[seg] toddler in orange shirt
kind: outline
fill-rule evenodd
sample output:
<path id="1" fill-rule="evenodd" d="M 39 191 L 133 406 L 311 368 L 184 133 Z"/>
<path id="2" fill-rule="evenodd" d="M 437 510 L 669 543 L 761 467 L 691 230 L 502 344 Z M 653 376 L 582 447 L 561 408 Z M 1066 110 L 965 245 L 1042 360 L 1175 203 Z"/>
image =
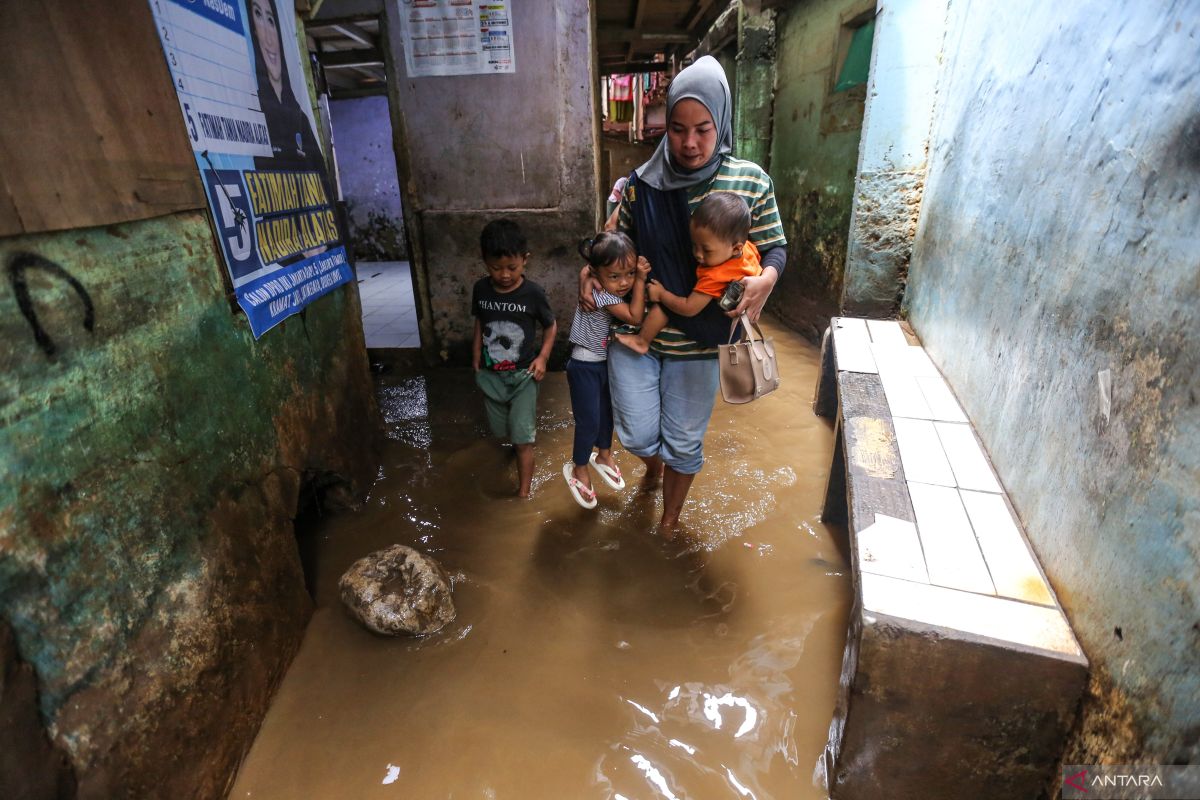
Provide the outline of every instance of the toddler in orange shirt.
<path id="1" fill-rule="evenodd" d="M 686 298 L 669 292 L 657 280 L 651 280 L 647 288 L 648 299 L 656 305 L 648 311 L 639 334 L 617 334 L 618 341 L 638 353 L 647 354 L 651 343 L 669 321 L 663 307 L 678 315 L 688 317 L 694 316 L 710 303 L 724 294 L 730 283 L 762 273 L 758 250 L 749 240 L 750 212 L 746 203 L 740 196 L 727 192 L 713 192 L 697 206 L 690 219 L 690 232 L 694 255 L 698 263 L 696 286 Z"/>

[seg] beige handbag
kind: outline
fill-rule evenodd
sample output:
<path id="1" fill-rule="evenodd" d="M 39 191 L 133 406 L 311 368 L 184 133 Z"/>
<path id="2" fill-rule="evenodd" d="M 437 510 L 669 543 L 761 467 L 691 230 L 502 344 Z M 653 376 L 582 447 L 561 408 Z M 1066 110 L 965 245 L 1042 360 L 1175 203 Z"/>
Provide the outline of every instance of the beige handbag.
<path id="1" fill-rule="evenodd" d="M 780 381 L 773 342 L 765 337 L 757 324 L 749 321 L 743 313 L 731 326 L 729 342 L 718 347 L 721 395 L 727 403 L 736 404 L 748 403 L 778 388 Z M 745 340 L 733 343 L 740 322 L 747 334 Z"/>

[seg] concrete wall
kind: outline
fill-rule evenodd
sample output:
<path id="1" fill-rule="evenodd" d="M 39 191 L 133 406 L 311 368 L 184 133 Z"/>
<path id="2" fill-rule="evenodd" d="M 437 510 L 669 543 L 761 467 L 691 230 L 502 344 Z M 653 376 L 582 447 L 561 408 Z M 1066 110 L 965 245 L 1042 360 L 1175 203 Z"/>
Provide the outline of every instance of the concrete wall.
<path id="1" fill-rule="evenodd" d="M 469 306 L 471 285 L 485 274 L 478 250 L 479 232 L 489 219 L 506 215 L 521 224 L 530 239 L 532 256 L 526 275 L 547 289 L 565 339 L 577 290 L 579 262 L 576 247 L 578 240 L 596 230 L 599 192 L 595 141 L 589 4 L 584 0 L 547 4 L 529 0 L 512 1 L 516 73 L 504 74 L 409 78 L 404 64 L 398 2 L 387 2 L 387 26 L 390 43 L 389 91 L 394 91 L 399 114 L 394 120 L 404 184 L 403 192 L 418 291 L 431 302 L 422 315 L 422 339 L 428 356 L 467 363 L 472 322 Z"/>
<path id="2" fill-rule="evenodd" d="M 831 92 L 836 79 L 838 48 L 844 20 L 875 5 L 859 0 L 814 0 L 779 10 L 776 21 L 777 61 L 770 172 L 775 184 L 777 200 L 788 240 L 789 262 L 783 278 L 772 294 L 771 307 L 787 323 L 815 339 L 837 309 L 841 293 L 865 91 L 862 87 L 835 94 Z"/>
<path id="3" fill-rule="evenodd" d="M 365 489 L 373 475 L 374 408 L 354 284 L 341 288 L 255 342 L 242 315 L 227 298 L 226 278 L 205 215 L 191 212 L 133 223 L 0 240 L 0 261 L 20 252 L 36 253 L 60 265 L 82 283 L 95 307 L 95 331 L 84 330 L 82 301 L 64 281 L 34 270 L 26 273 L 34 307 L 59 353 L 47 358 L 21 315 L 9 280 L 0 289 L 0 522 L 0 626 L 11 624 L 19 655 L 36 673 L 41 720 L 74 772 L 83 797 L 217 797 L 252 739 L 273 689 L 299 643 L 310 608 L 291 524 L 305 483 L 333 472 Z"/>
<path id="4" fill-rule="evenodd" d="M 841 307 L 846 314 L 879 318 L 896 316 L 903 296 L 926 173 L 931 121 L 944 34 L 947 0 L 899 0 L 877 16 L 850 227 L 849 242 Z"/>
<path id="5" fill-rule="evenodd" d="M 354 254 L 358 260 L 393 260 L 407 257 L 400 193 L 387 97 L 381 95 L 332 101 L 330 105 L 340 185 L 347 208 Z"/>
<path id="6" fill-rule="evenodd" d="M 1055 5 L 1029 0 L 1006 3 L 951 3 L 929 168 L 906 300 L 912 322 L 976 423 L 1094 667 L 1094 680 L 1068 763 L 1197 763 L 1200 758 L 1200 393 L 1200 73 L 1196 68 L 1200 3 Z"/>

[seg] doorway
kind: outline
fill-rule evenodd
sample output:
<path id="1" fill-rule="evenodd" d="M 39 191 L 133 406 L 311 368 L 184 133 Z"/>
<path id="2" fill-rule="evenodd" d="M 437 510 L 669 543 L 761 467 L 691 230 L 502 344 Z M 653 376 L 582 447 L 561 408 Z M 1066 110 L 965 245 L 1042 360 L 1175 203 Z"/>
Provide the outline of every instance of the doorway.
<path id="1" fill-rule="evenodd" d="M 306 27 L 310 49 L 323 77 L 322 115 L 333 145 L 333 166 L 349 237 L 348 244 L 356 267 L 366 348 L 371 349 L 413 349 L 421 345 L 396 160 L 378 16 L 323 19 L 319 16 Z"/>

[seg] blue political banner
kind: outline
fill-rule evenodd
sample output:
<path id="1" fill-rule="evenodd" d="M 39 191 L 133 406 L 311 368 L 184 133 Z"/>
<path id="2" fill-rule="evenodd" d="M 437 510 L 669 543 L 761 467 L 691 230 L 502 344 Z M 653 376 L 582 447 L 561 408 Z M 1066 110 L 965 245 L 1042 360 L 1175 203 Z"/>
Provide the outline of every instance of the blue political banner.
<path id="1" fill-rule="evenodd" d="M 292 314 L 353 278 L 334 208 L 336 202 L 315 131 L 290 2 L 283 2 L 281 15 L 275 0 L 149 0 L 209 205 L 218 241 L 238 299 L 256 338 Z"/>

